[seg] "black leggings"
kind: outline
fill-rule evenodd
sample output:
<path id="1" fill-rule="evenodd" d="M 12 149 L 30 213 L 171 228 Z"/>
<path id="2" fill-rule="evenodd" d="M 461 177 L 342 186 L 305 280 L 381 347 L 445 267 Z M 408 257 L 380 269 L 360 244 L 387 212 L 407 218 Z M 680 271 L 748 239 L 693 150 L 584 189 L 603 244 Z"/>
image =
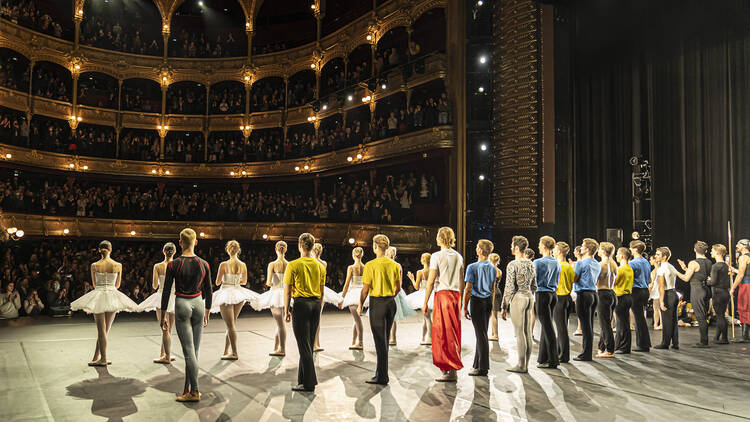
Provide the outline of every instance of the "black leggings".
<path id="1" fill-rule="evenodd" d="M 570 295 L 558 295 L 557 298 L 553 313 L 554 320 L 557 331 L 558 354 L 560 362 L 567 363 L 570 358 L 570 346 L 568 328 L 568 318 L 573 308 L 573 304 Z"/>
<path id="2" fill-rule="evenodd" d="M 631 353 L 631 347 L 632 339 L 629 321 L 630 321 L 629 314 L 632 304 L 632 299 L 631 294 L 624 294 L 617 297 L 617 304 L 615 308 L 615 313 L 617 318 L 616 323 L 617 330 L 615 342 L 617 350 L 623 353 Z"/>
<path id="3" fill-rule="evenodd" d="M 648 350 L 651 346 L 650 335 L 645 315 L 645 309 L 649 303 L 650 293 L 647 288 L 636 288 L 634 287 L 632 291 L 632 304 L 631 309 L 633 313 L 635 322 L 636 344 L 639 350 Z"/>
<path id="4" fill-rule="evenodd" d="M 554 366 L 558 365 L 559 361 L 557 344 L 552 317 L 554 308 L 557 301 L 557 296 L 555 292 L 541 292 L 537 291 L 535 304 L 537 317 L 541 326 L 541 336 L 538 353 L 538 363 Z"/>
<path id="5" fill-rule="evenodd" d="M 382 384 L 387 384 L 389 381 L 388 368 L 388 340 L 394 318 L 397 308 L 394 297 L 374 297 L 370 296 L 370 324 L 376 351 L 376 357 L 377 363 L 376 368 L 375 379 Z"/>
<path id="6" fill-rule="evenodd" d="M 664 306 L 668 309 L 665 311 L 661 311 L 662 323 L 662 338 L 661 347 L 668 347 L 671 343 L 673 347 L 679 347 L 678 334 L 678 330 L 677 319 L 678 321 L 677 311 L 679 299 L 674 289 L 665 290 L 664 297 Z"/>
<path id="7" fill-rule="evenodd" d="M 690 283 L 690 292 L 691 290 L 690 298 L 696 319 L 699 325 L 700 343 L 706 345 L 708 344 L 708 323 L 707 319 L 708 307 L 708 292 L 706 287 L 698 283 Z"/>
<path id="8" fill-rule="evenodd" d="M 320 320 L 321 298 L 296 297 L 294 300 L 292 311 L 292 324 L 299 351 L 298 384 L 303 385 L 305 389 L 312 390 L 317 385 L 317 381 L 313 356 L 313 342 Z"/>
<path id="9" fill-rule="evenodd" d="M 607 290 L 599 290 L 597 293 L 599 301 L 597 309 L 600 328 L 600 339 L 598 345 L 599 350 L 613 353 L 615 348 L 614 336 L 612 330 L 612 318 L 616 301 L 615 293 L 611 290 L 605 289 Z"/>
<path id="10" fill-rule="evenodd" d="M 492 311 L 492 297 L 482 298 L 471 296 L 470 301 L 471 320 L 475 331 L 476 340 L 475 355 L 473 368 L 481 371 L 485 371 L 489 370 L 489 345 L 487 333 L 490 315 Z"/>
<path id="11" fill-rule="evenodd" d="M 727 289 L 713 287 L 712 291 L 713 307 L 717 323 L 717 331 L 714 340 L 724 342 L 728 341 L 728 324 L 725 315 L 726 310 L 730 300 L 730 296 Z"/>
<path id="12" fill-rule="evenodd" d="M 598 301 L 597 292 L 592 290 L 585 290 L 577 292 L 576 307 L 576 312 L 581 323 L 582 337 L 582 352 L 578 356 L 579 360 L 592 361 L 593 341 L 594 332 L 593 328 L 595 311 Z"/>

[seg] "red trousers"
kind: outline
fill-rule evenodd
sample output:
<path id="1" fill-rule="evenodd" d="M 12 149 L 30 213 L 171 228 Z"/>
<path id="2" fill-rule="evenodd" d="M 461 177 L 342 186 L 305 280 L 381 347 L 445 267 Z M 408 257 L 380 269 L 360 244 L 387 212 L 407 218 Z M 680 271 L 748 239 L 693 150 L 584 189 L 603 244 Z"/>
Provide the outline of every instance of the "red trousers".
<path id="1" fill-rule="evenodd" d="M 741 283 L 738 288 L 738 294 L 737 298 L 738 304 L 738 310 L 740 322 L 744 324 L 750 324 L 750 277 L 746 276 Z"/>
<path id="2" fill-rule="evenodd" d="M 433 311 L 432 344 L 433 364 L 443 371 L 454 370 L 459 370 L 463 367 L 461 359 L 461 346 L 460 293 L 456 291 L 444 290 L 435 293 Z"/>

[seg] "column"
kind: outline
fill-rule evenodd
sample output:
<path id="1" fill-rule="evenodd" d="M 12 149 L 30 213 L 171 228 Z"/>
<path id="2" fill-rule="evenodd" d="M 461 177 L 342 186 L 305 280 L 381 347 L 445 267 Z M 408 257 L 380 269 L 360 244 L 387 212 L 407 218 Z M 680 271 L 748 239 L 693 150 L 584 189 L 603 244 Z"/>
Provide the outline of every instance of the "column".
<path id="1" fill-rule="evenodd" d="M 118 78 L 118 90 L 117 109 L 115 125 L 116 132 L 117 136 L 116 141 L 116 158 L 120 159 L 120 134 L 122 127 L 122 107 L 121 103 L 122 99 L 122 90 L 123 80 Z"/>
<path id="2" fill-rule="evenodd" d="M 161 86 L 162 95 L 161 108 L 161 124 L 163 128 L 159 130 L 160 142 L 160 154 L 159 159 L 164 161 L 165 147 L 165 137 L 168 130 L 166 124 L 166 99 L 168 87 L 167 83 L 162 83 Z M 166 55 L 166 48 L 165 53 Z"/>
<path id="3" fill-rule="evenodd" d="M 205 114 L 204 131 L 203 129 L 204 135 L 204 152 L 203 163 L 207 162 L 208 156 L 208 139 L 210 132 L 210 113 L 209 106 L 210 100 L 209 102 L 210 90 L 210 83 L 206 83 L 206 95 Z"/>
<path id="4" fill-rule="evenodd" d="M 73 49 L 75 53 L 79 50 L 80 30 L 80 25 L 82 21 L 83 15 L 83 11 L 82 7 L 74 12 L 74 45 Z M 75 3 L 74 6 L 75 8 Z"/>
<path id="5" fill-rule="evenodd" d="M 247 42 L 248 46 L 247 47 L 247 61 L 249 65 L 252 65 L 252 44 L 254 32 L 252 30 L 248 30 L 246 29 Z M 246 27 L 247 28 L 249 24 L 250 23 L 246 23 Z"/>
<path id="6" fill-rule="evenodd" d="M 465 77 L 466 73 L 465 64 L 465 36 L 466 8 L 464 2 L 449 2 L 446 12 L 447 20 L 447 56 L 449 61 L 448 66 L 447 89 L 453 112 L 456 135 L 456 147 L 453 151 L 450 158 L 450 175 L 448 203 L 456 205 L 455 214 L 450 216 L 450 224 L 455 224 L 457 238 L 456 249 L 465 256 L 466 234 L 466 138 L 465 112 L 466 96 Z"/>

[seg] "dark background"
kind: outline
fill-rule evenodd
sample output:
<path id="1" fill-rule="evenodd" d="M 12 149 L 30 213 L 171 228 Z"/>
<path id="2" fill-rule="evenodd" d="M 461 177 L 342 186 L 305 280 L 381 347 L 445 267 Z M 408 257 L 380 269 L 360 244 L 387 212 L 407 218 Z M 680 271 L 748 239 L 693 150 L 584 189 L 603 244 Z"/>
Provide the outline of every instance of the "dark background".
<path id="1" fill-rule="evenodd" d="M 622 228 L 627 243 L 633 230 L 631 212 L 631 168 L 627 161 L 634 155 L 642 155 L 652 163 L 654 183 L 653 202 L 654 246 L 669 245 L 677 256 L 688 257 L 695 240 L 727 244 L 727 220 L 732 220 L 734 240 L 750 236 L 750 101 L 750 3 L 746 0 L 712 1 L 615 1 L 585 0 L 574 2 L 556 2 L 555 44 L 557 157 L 557 219 L 554 230 L 558 237 L 578 243 L 584 237 L 605 238 L 606 227 Z"/>

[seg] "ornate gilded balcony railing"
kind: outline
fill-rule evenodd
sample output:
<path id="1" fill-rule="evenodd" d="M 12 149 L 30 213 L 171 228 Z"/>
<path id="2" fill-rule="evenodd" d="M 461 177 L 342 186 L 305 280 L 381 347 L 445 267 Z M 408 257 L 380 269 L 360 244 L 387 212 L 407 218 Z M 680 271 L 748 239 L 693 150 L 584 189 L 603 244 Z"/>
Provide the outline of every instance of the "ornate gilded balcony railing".
<path id="1" fill-rule="evenodd" d="M 149 221 L 47 216 L 11 213 L 3 213 L 0 218 L 3 227 L 14 227 L 24 231 L 26 237 L 43 236 L 57 236 L 80 237 L 103 239 L 129 238 L 136 239 L 176 239 L 180 230 L 186 227 L 191 227 L 204 239 L 218 239 L 222 240 L 235 239 L 249 241 L 265 241 L 274 242 L 280 240 L 294 242 L 302 232 L 310 232 L 324 244 L 332 245 L 336 244 L 358 246 L 370 245 L 372 237 L 379 233 L 387 235 L 393 244 L 403 251 L 421 252 L 435 249 L 436 227 L 334 223 L 263 222 L 229 223 L 185 221 Z"/>
<path id="2" fill-rule="evenodd" d="M 35 61 L 49 61 L 70 69 L 77 63 L 77 72 L 99 72 L 111 75 L 118 79 L 137 78 L 151 79 L 160 84 L 165 75 L 169 78 L 168 82 L 193 81 L 208 84 L 227 80 L 246 81 L 244 76 L 250 76 L 251 82 L 270 76 L 288 77 L 300 71 L 313 68 L 317 71 L 332 59 L 347 56 L 358 46 L 364 44 L 376 44 L 382 36 L 395 27 L 403 26 L 408 27 L 424 13 L 435 8 L 446 8 L 448 0 L 400 0 L 385 2 L 376 9 L 375 16 L 367 14 L 320 40 L 303 46 L 269 54 L 252 55 L 251 60 L 247 57 L 221 58 L 179 58 L 139 55 L 81 45 L 76 52 L 72 42 L 49 36 L 0 18 L 0 46 L 13 49 Z M 252 25 L 252 18 L 247 22 Z"/>
<path id="3" fill-rule="evenodd" d="M 433 54 L 425 58 L 425 70 L 406 79 L 401 71 L 391 71 L 388 77 L 389 90 L 378 90 L 373 93 L 367 93 L 365 88 L 358 85 L 350 91 L 355 99 L 349 101 L 345 98 L 339 104 L 335 95 L 324 97 L 319 101 L 327 106 L 325 110 L 314 113 L 310 105 L 288 108 L 284 117 L 284 110 L 279 110 L 249 113 L 249 124 L 255 129 L 295 125 L 310 122 L 306 119 L 315 113 L 319 120 L 363 106 L 361 98 L 369 94 L 374 102 L 400 92 L 405 92 L 429 81 L 446 77 L 447 57 L 443 54 Z M 95 107 L 78 104 L 76 108 L 76 115 L 82 118 L 82 122 L 91 124 L 124 128 L 136 128 L 154 130 L 161 123 L 160 114 Z M 45 116 L 65 120 L 74 112 L 72 103 L 59 101 L 37 96 L 29 97 L 29 93 L 0 87 L 0 106 L 25 112 L 29 111 Z M 166 123 L 171 130 L 202 131 L 206 128 L 210 131 L 237 131 L 241 125 L 247 124 L 243 114 L 186 115 L 166 114 Z M 122 120 L 117 122 L 120 115 Z"/>
<path id="4" fill-rule="evenodd" d="M 195 164 L 163 163 L 109 159 L 69 155 L 35 150 L 4 144 L 0 141 L 0 160 L 10 163 L 48 169 L 105 174 L 148 177 L 153 176 L 181 178 L 212 178 L 243 177 L 249 178 L 287 176 L 303 173 L 316 173 L 359 164 L 395 158 L 415 153 L 453 148 L 455 144 L 455 129 L 451 126 L 438 126 L 432 128 L 380 140 L 366 144 L 300 159 L 293 159 L 280 161 L 224 164 Z"/>

